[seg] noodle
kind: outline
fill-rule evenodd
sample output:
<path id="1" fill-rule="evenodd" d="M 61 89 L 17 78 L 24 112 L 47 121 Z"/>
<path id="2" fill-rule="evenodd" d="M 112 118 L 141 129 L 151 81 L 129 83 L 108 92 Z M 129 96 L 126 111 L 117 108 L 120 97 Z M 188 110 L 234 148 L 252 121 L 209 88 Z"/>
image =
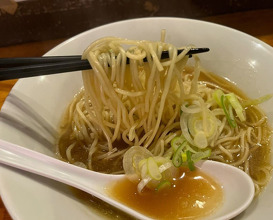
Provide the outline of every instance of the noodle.
<path id="1" fill-rule="evenodd" d="M 192 47 L 185 47 L 183 52 L 177 56 L 177 47 L 164 42 L 165 37 L 163 33 L 160 42 L 142 41 L 135 41 L 111 37 L 98 40 L 91 44 L 84 52 L 82 58 L 88 60 L 93 69 L 82 71 L 84 87 L 74 98 L 68 108 L 64 117 L 57 145 L 57 153 L 64 160 L 96 171 L 110 173 L 123 173 L 122 160 L 124 154 L 131 146 L 141 146 L 149 150 L 155 156 L 163 156 L 170 148 L 171 140 L 182 134 L 191 145 L 195 145 L 196 139 L 189 125 L 190 121 L 204 119 L 198 126 L 203 128 L 207 138 L 204 146 L 208 145 L 211 149 L 210 159 L 227 163 L 240 168 L 251 176 L 255 184 L 256 193 L 260 192 L 270 178 L 271 166 L 268 158 L 254 160 L 260 152 L 267 153 L 271 131 L 267 124 L 266 116 L 255 106 L 251 106 L 246 109 L 246 119 L 245 123 L 234 117 L 237 127 L 233 128 L 229 124 L 224 112 L 213 100 L 213 92 L 219 88 L 226 93 L 230 92 L 223 82 L 201 68 L 199 59 L 195 54 L 193 58 L 195 63 L 193 67 L 186 66 L 189 58 L 186 54 Z M 163 50 L 168 50 L 170 57 L 167 61 L 160 59 Z M 126 64 L 126 58 L 130 59 L 130 65 Z M 146 56 L 148 63 L 142 62 Z M 243 97 L 236 96 L 240 101 Z"/>

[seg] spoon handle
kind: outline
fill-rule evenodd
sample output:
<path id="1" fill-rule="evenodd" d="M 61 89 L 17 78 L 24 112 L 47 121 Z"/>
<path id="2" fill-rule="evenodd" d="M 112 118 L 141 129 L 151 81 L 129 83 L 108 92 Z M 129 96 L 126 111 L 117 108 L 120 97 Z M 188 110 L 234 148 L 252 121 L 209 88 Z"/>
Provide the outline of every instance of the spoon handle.
<path id="1" fill-rule="evenodd" d="M 150 219 L 145 216 L 133 210 L 111 198 L 109 196 L 105 191 L 105 188 L 109 187 L 110 184 L 124 177 L 123 175 L 115 175 L 103 174 L 81 168 L 56 159 L 52 157 L 28 149 L 11 143 L 0 139 L 0 163 L 42 176 L 64 183 L 77 188 L 95 196 L 96 197 L 137 218 L 138 219 Z"/>

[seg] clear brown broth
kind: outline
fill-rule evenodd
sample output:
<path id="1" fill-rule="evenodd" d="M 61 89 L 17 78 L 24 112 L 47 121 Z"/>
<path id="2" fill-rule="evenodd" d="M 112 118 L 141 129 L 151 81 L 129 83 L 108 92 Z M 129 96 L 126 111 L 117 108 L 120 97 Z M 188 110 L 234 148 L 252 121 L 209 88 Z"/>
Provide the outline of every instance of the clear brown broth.
<path id="1" fill-rule="evenodd" d="M 141 195 L 137 191 L 137 186 L 125 178 L 124 180 L 117 182 L 108 190 L 110 195 L 119 201 L 136 210 L 154 219 L 197 219 L 211 214 L 221 205 L 223 198 L 223 191 L 220 185 L 210 177 L 199 170 L 191 171 L 187 168 L 183 168 L 179 177 L 173 180 L 172 187 L 159 192 L 147 189 Z"/>
<path id="2" fill-rule="evenodd" d="M 136 185 L 125 178 L 110 185 L 106 190 L 110 196 L 132 208 L 154 219 L 198 219 L 211 214 L 221 206 L 224 196 L 222 186 L 209 176 L 197 169 L 192 172 L 185 168 L 182 168 L 180 173 L 183 178 L 174 180 L 172 188 L 159 192 L 151 191 L 147 190 L 141 195 L 138 194 Z M 96 198 L 89 194 L 77 189 L 71 187 L 72 192 L 80 201 L 89 207 L 104 219 L 125 219 L 129 220 L 134 218 L 128 215 L 106 203 Z M 198 204 L 203 206 L 204 208 L 199 207 Z"/>

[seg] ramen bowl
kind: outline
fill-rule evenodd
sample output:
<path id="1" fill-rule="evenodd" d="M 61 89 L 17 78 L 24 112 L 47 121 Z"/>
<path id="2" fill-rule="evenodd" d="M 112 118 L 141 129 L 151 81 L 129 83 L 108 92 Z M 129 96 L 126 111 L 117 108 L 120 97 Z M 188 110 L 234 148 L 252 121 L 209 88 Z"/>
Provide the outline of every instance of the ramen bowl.
<path id="1" fill-rule="evenodd" d="M 244 33 L 222 26 L 210 23 L 193 20 L 176 18 L 144 18 L 113 23 L 87 31 L 66 41 L 47 53 L 46 55 L 73 55 L 82 54 L 83 50 L 93 41 L 99 38 L 107 36 L 114 36 L 132 39 L 159 40 L 161 29 L 167 29 L 166 41 L 178 46 L 193 44 L 197 47 L 209 47 L 211 52 L 199 55 L 202 67 L 230 81 L 242 90 L 251 98 L 256 98 L 269 93 L 273 93 L 273 88 L 271 84 L 273 77 L 270 71 L 273 69 L 273 49 L 266 44 Z M 42 76 L 19 80 L 14 87 L 2 107 L 0 121 L 0 138 L 47 155 L 55 157 L 55 143 L 58 126 L 64 111 L 69 103 L 82 86 L 81 72 L 72 72 L 48 76 Z M 13 219 L 27 220 L 36 219 L 106 219 L 104 211 L 88 204 L 77 197 L 71 188 L 63 184 L 41 177 L 1 165 L 0 170 L 0 190 L 1 196 Z M 256 219 L 262 216 L 266 219 L 271 217 L 273 212 L 270 205 L 273 201 L 273 184 L 271 181 L 261 194 L 252 203 L 249 208 L 235 219 Z M 261 105 L 267 116 L 271 127 L 273 122 L 273 101 L 271 100 Z M 114 217 L 108 214 L 109 219 Z"/>

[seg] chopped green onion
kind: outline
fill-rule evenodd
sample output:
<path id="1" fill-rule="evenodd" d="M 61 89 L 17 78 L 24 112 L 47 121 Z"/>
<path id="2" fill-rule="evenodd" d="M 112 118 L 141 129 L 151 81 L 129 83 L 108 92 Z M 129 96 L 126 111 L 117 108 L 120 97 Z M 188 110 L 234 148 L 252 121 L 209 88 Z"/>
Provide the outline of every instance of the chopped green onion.
<path id="1" fill-rule="evenodd" d="M 182 158 L 181 154 L 184 147 L 184 145 L 181 145 L 175 152 L 172 159 L 172 162 L 175 167 L 180 167 L 182 164 Z"/>
<path id="2" fill-rule="evenodd" d="M 238 100 L 234 93 L 230 93 L 226 95 L 227 98 L 229 102 L 234 109 L 237 115 L 240 120 L 241 121 L 245 121 L 246 119 L 244 114 L 244 110 L 242 106 Z"/>
<path id="3" fill-rule="evenodd" d="M 126 175 L 131 181 L 136 182 L 140 177 L 141 171 L 139 165 L 140 161 L 149 157 L 153 156 L 153 155 L 150 151 L 143 147 L 138 146 L 134 146 L 125 152 L 123 159 L 123 167 Z"/>
<path id="4" fill-rule="evenodd" d="M 151 178 L 155 180 L 159 180 L 163 177 L 162 176 L 159 170 L 158 166 L 153 157 L 149 157 L 147 162 L 148 172 Z"/>
<path id="5" fill-rule="evenodd" d="M 185 150 L 189 150 L 190 152 L 195 154 L 196 153 L 198 152 L 194 149 L 192 149 L 197 147 L 195 146 L 190 146 L 188 143 L 185 147 Z"/>
<path id="6" fill-rule="evenodd" d="M 153 157 L 153 158 L 158 166 L 158 167 L 163 164 L 169 162 L 169 160 L 167 158 L 159 156 L 157 156 Z"/>
<path id="7" fill-rule="evenodd" d="M 138 168 L 136 167 L 139 166 L 139 165 L 142 160 L 146 160 L 142 158 L 144 157 L 143 156 L 139 154 L 135 154 L 134 156 L 133 154 L 132 161 L 133 163 L 132 164 L 134 168 Z"/>
<path id="8" fill-rule="evenodd" d="M 230 117 L 230 116 L 227 109 L 225 104 L 226 100 L 226 99 L 225 95 L 222 95 L 221 98 L 221 104 L 225 114 L 228 122 L 231 127 L 234 128 L 236 127 L 236 121 Z"/>
<path id="9" fill-rule="evenodd" d="M 211 154 L 211 149 L 206 149 L 208 150 L 198 152 L 194 154 L 192 154 L 191 158 L 193 162 L 197 162 L 198 161 L 206 158 L 210 156 Z"/>
<path id="10" fill-rule="evenodd" d="M 139 168 L 138 166 L 139 170 L 141 169 L 143 165 L 147 163 L 147 159 L 145 158 L 146 159 L 142 159 L 138 164 Z"/>
<path id="11" fill-rule="evenodd" d="M 175 151 L 178 149 L 179 145 L 180 146 L 186 141 L 185 138 L 184 139 L 181 135 L 180 137 L 176 137 L 171 140 L 171 146 L 174 152 Z"/>
<path id="12" fill-rule="evenodd" d="M 182 162 L 187 162 L 187 154 L 186 153 L 182 153 L 181 155 L 182 159 Z"/>
<path id="13" fill-rule="evenodd" d="M 198 148 L 203 149 L 207 147 L 208 145 L 207 136 L 206 138 L 205 132 L 201 131 L 200 131 L 196 133 L 194 137 L 194 143 Z"/>
<path id="14" fill-rule="evenodd" d="M 188 116 L 188 121 L 187 126 L 188 124 L 188 130 L 191 135 L 195 138 L 196 134 L 198 136 L 199 131 L 200 132 L 204 132 L 206 139 L 208 139 L 215 135 L 216 130 L 218 126 L 217 125 L 217 120 L 211 111 L 208 110 L 208 111 L 204 113 L 205 114 L 199 112 L 199 113 L 190 114 L 189 118 Z M 201 144 L 199 147 L 198 141 L 194 144 L 199 148 L 205 148 L 206 146 L 201 147 L 203 146 Z M 197 138 L 197 139 L 198 140 L 200 138 Z M 203 142 L 202 142 L 203 144 L 205 143 Z"/>
<path id="15" fill-rule="evenodd" d="M 171 187 L 171 182 L 167 180 L 164 180 L 160 182 L 155 189 L 155 191 L 159 192 L 163 190 L 167 189 Z"/>
<path id="16" fill-rule="evenodd" d="M 273 95 L 272 94 L 268 94 L 266 95 L 261 97 L 257 99 L 249 100 L 245 101 L 242 103 L 243 107 L 247 107 L 253 105 L 257 105 L 269 100 L 270 99 L 271 99 Z"/>
<path id="17" fill-rule="evenodd" d="M 145 162 L 141 167 L 140 171 L 140 175 L 142 179 L 146 178 L 148 173 L 147 160 L 146 158 Z"/>
<path id="18" fill-rule="evenodd" d="M 191 152 L 190 151 L 186 151 L 187 159 L 188 166 L 191 171 L 193 171 L 195 168 L 194 163 L 191 157 Z"/>
<path id="19" fill-rule="evenodd" d="M 217 104 L 221 107 L 222 107 L 222 104 L 221 99 L 222 95 L 224 95 L 223 91 L 219 89 L 218 89 L 214 91 L 212 95 Z"/>
<path id="20" fill-rule="evenodd" d="M 229 115 L 232 120 L 234 120 L 233 108 L 232 107 L 229 103 L 228 105 L 228 109 L 227 110 Z"/>

